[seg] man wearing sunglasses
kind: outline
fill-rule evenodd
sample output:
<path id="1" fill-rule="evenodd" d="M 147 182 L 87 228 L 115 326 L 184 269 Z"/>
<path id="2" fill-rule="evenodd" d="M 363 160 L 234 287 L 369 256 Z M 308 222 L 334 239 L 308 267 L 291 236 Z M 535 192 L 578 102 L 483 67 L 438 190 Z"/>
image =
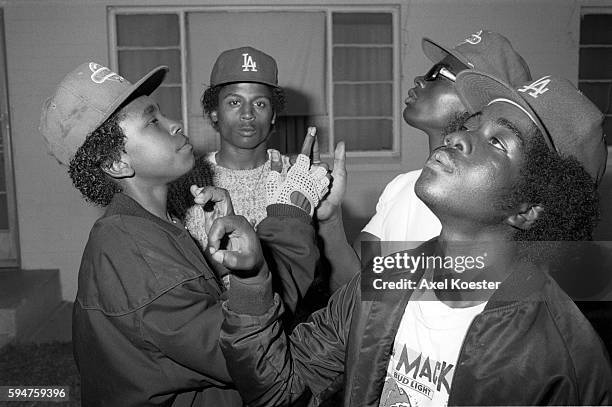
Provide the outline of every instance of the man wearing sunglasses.
<path id="1" fill-rule="evenodd" d="M 453 48 L 447 48 L 427 38 L 422 38 L 422 51 L 435 64 L 427 73 L 414 79 L 415 86 L 408 91 L 403 114 L 404 120 L 412 126 L 425 132 L 428 137 L 430 152 L 442 144 L 444 134 L 452 131 L 465 115 L 467 110 L 459 98 L 455 86 L 456 74 L 467 69 L 473 69 L 488 73 L 512 85 L 530 80 L 531 76 L 526 62 L 514 49 L 508 39 L 499 33 L 481 30 L 470 35 Z M 377 203 L 375 214 L 353 243 L 354 252 L 344 237 L 340 210 L 317 212 L 320 228 L 319 233 L 325 243 L 325 254 L 332 267 L 330 287 L 333 291 L 351 278 L 353 271 L 359 269 L 359 260 L 354 253 L 361 257 L 361 241 L 391 241 L 414 242 L 415 246 L 438 235 L 441 229 L 440 221 L 415 194 L 414 185 L 421 173 L 421 169 L 398 175 L 385 188 Z M 335 199 L 339 206 L 340 199 Z"/>

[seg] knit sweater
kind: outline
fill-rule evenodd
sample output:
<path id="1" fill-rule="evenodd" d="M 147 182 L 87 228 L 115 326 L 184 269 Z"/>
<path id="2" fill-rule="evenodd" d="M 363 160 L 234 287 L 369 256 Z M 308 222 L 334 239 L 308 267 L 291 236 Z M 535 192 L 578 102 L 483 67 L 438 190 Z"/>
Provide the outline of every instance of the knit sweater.
<path id="1" fill-rule="evenodd" d="M 243 215 L 255 226 L 266 217 L 266 199 L 265 184 L 270 170 L 270 160 L 266 161 L 264 164 L 253 169 L 235 170 L 220 166 L 216 161 L 216 152 L 211 152 L 197 159 L 193 169 L 189 172 L 170 184 L 168 196 L 168 210 L 174 215 L 184 220 L 188 209 L 193 205 L 193 197 L 189 190 L 191 185 L 205 186 L 214 185 L 228 190 L 233 204 L 234 212 L 239 215 Z M 283 177 L 289 165 L 289 160 L 288 156 L 282 156 L 283 164 Z"/>
<path id="2" fill-rule="evenodd" d="M 266 217 L 266 202 L 267 198 L 266 194 L 265 185 L 268 175 L 271 170 L 270 165 L 270 160 L 268 160 L 262 165 L 252 169 L 237 170 L 224 167 L 217 164 L 216 159 L 216 151 L 206 155 L 206 161 L 211 165 L 213 185 L 226 189 L 230 195 L 235 213 L 244 216 L 254 227 Z M 283 156 L 283 175 L 286 174 L 286 170 L 288 166 L 288 157 Z"/>

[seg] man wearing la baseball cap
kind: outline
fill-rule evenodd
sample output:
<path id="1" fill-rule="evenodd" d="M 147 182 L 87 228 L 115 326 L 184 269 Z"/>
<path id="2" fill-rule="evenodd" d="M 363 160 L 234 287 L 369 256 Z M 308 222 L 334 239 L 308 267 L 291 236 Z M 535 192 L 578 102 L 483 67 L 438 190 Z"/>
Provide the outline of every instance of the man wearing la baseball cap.
<path id="1" fill-rule="evenodd" d="M 467 108 L 472 112 L 476 112 L 493 103 L 504 103 L 509 104 L 522 111 L 539 130 L 548 147 L 563 157 L 574 157 L 590 176 L 595 184 L 599 184 L 604 174 L 607 158 L 607 151 L 604 134 L 602 129 L 603 115 L 592 102 L 565 79 L 549 75 L 544 76 L 534 81 L 525 82 L 514 88 L 492 74 L 474 71 L 463 71 L 457 78 L 457 90 Z"/>
<path id="2" fill-rule="evenodd" d="M 282 168 L 281 180 L 285 177 L 290 159 L 276 150 L 268 149 L 268 141 L 273 131 L 277 115 L 283 110 L 285 103 L 284 91 L 278 84 L 278 69 L 275 58 L 250 45 L 223 51 L 217 58 L 211 71 L 209 85 L 203 93 L 201 100 L 204 115 L 219 135 L 219 149 L 198 157 L 192 170 L 172 183 L 169 190 L 168 206 L 175 215 L 183 220 L 200 242 L 206 241 L 206 233 L 201 227 L 190 191 L 190 185 L 213 185 L 227 190 L 231 198 L 235 214 L 245 216 L 255 227 L 267 216 L 265 185 L 273 164 Z M 313 273 L 298 273 L 291 275 L 278 275 L 284 286 L 282 295 L 285 305 L 291 312 L 295 311 L 314 279 L 314 270 L 309 270 Z M 229 276 L 224 276 L 224 282 L 228 281 Z"/>
<path id="3" fill-rule="evenodd" d="M 66 166 L 74 185 L 89 202 L 106 207 L 104 215 L 93 225 L 82 258 L 78 280 L 78 291 L 73 310 L 73 338 L 74 354 L 81 377 L 82 406 L 204 405 L 209 406 L 243 406 L 242 400 L 232 385 L 218 342 L 222 317 L 220 305 L 227 292 L 212 267 L 214 260 L 206 259 L 181 222 L 168 213 L 166 203 L 168 184 L 188 172 L 194 164 L 192 148 L 179 123 L 165 116 L 150 95 L 162 82 L 168 69 L 164 65 L 154 69 L 134 84 L 99 63 L 89 62 L 80 65 L 65 77 L 43 106 L 40 129 L 50 151 L 61 164 Z M 279 273 L 290 274 L 283 266 L 298 260 L 302 269 L 313 269 L 317 258 L 307 251 L 301 256 L 285 250 L 313 233 L 310 229 L 308 214 L 289 205 L 271 205 L 270 217 L 262 229 L 271 244 L 282 242 L 275 252 L 288 258 L 277 266 Z M 219 188 L 193 189 L 193 198 L 200 206 L 212 201 L 216 214 L 236 230 L 248 247 L 243 254 L 245 262 L 233 265 L 232 270 L 267 271 L 257 236 L 248 221 L 233 215 L 227 193 Z M 283 212 L 283 218 L 275 218 L 276 211 Z"/>
<path id="4" fill-rule="evenodd" d="M 339 382 L 344 384 L 344 406 L 390 407 L 398 405 L 456 405 L 479 406 L 534 405 L 612 405 L 612 370 L 604 344 L 577 307 L 546 271 L 549 261 L 563 250 L 563 241 L 590 241 L 598 215 L 596 182 L 602 177 L 606 157 L 601 112 L 566 80 L 548 76 L 512 86 L 489 74 L 466 70 L 457 75 L 456 90 L 471 113 L 462 127 L 444 136 L 444 144 L 433 151 L 415 185 L 416 193 L 441 221 L 441 234 L 415 249 L 375 258 L 357 276 L 334 294 L 325 308 L 311 315 L 308 323 L 298 325 L 288 336 L 281 333 L 279 303 L 272 300 L 271 289 L 261 285 L 226 303 L 221 345 L 229 366 L 238 366 L 229 370 L 247 405 L 286 405 L 307 389 L 322 401 Z M 268 312 L 256 316 L 247 308 L 250 296 L 267 297 Z"/>
<path id="5" fill-rule="evenodd" d="M 443 134 L 456 126 L 466 114 L 466 109 L 455 90 L 455 78 L 458 73 L 465 70 L 475 69 L 492 74 L 508 83 L 517 84 L 531 79 L 530 71 L 525 61 L 505 36 L 493 31 L 481 29 L 462 38 L 455 47 L 447 47 L 426 37 L 422 39 L 422 51 L 435 64 L 425 74 L 414 78 L 414 87 L 408 90 L 403 115 L 405 122 L 427 134 L 430 152 L 442 144 Z M 422 242 L 437 236 L 441 228 L 440 222 L 430 209 L 415 195 L 414 186 L 421 172 L 420 169 L 397 175 L 385 188 L 378 200 L 375 214 L 365 226 L 353 244 L 356 252 L 361 253 L 361 241 L 387 241 Z M 358 268 L 359 260 L 348 243 L 342 241 L 343 226 L 336 215 L 327 220 L 320 220 L 320 231 L 330 251 L 328 257 L 333 268 L 332 283 L 338 286 L 352 278 L 351 271 Z M 346 267 L 351 262 L 355 267 Z"/>
<path id="6" fill-rule="evenodd" d="M 223 51 L 216 60 L 210 74 L 209 85 L 202 94 L 201 103 L 205 117 L 219 134 L 219 150 L 207 153 L 196 159 L 196 163 L 192 171 L 171 185 L 169 199 L 172 210 L 180 217 L 186 217 L 187 208 L 193 204 L 189 192 L 189 185 L 194 182 L 201 186 L 200 179 L 211 179 L 213 184 L 228 190 L 232 199 L 236 213 L 244 216 L 256 226 L 266 215 L 264 182 L 270 170 L 269 155 L 279 161 L 281 157 L 279 152 L 274 150 L 268 151 L 268 141 L 272 133 L 277 116 L 284 108 L 285 100 L 283 89 L 278 86 L 278 70 L 276 61 L 271 56 L 256 48 L 248 46 Z M 284 156 L 285 164 L 289 163 Z"/>

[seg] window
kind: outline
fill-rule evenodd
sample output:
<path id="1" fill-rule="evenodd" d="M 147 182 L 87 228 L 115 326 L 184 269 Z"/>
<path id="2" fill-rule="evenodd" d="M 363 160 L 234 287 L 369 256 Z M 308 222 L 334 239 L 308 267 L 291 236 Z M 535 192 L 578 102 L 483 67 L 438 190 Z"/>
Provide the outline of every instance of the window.
<path id="1" fill-rule="evenodd" d="M 393 95 L 393 34 L 392 15 L 388 13 L 350 13 L 334 12 L 332 16 L 333 22 L 332 44 L 333 74 L 334 133 L 336 140 L 345 140 L 349 151 L 358 151 L 393 150 L 393 114 L 395 106 Z"/>
<path id="2" fill-rule="evenodd" d="M 612 8 L 605 13 L 600 9 L 584 9 L 581 22 L 580 35 L 579 87 L 581 91 L 591 99 L 605 115 L 604 126 L 604 132 L 607 136 L 607 145 L 612 146 L 612 25 Z"/>
<path id="3" fill-rule="evenodd" d="M 263 7 L 228 7 L 124 7 L 110 8 L 109 28 L 112 66 L 128 79 L 134 81 L 157 65 L 169 65 L 170 73 L 163 85 L 154 95 L 167 115 L 182 119 L 198 153 L 218 149 L 218 136 L 203 116 L 199 100 L 207 84 L 214 61 L 222 50 L 250 44 L 273 56 L 279 65 L 279 84 L 286 90 L 288 106 L 278 119 L 270 145 L 285 152 L 297 152 L 308 125 L 317 125 L 322 153 L 329 153 L 337 141 L 346 140 L 348 156 L 386 156 L 399 155 L 400 100 L 398 8 L 393 6 L 377 7 L 340 7 L 316 6 L 307 8 L 286 6 L 273 8 Z"/>

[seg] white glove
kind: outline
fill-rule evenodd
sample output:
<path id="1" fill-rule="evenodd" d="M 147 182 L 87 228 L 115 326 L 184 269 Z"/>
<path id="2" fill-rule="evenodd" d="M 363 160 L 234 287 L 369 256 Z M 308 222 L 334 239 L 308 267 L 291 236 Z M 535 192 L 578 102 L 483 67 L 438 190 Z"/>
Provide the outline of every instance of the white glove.
<path id="1" fill-rule="evenodd" d="M 266 181 L 265 187 L 267 196 L 267 205 L 276 204 L 286 204 L 298 207 L 306 211 L 304 207 L 299 205 L 299 201 L 302 196 L 309 202 L 310 206 L 309 215 L 312 216 L 321 199 L 328 191 L 329 180 L 326 176 L 328 171 L 322 167 L 315 167 L 310 170 L 310 159 L 305 155 L 299 154 L 295 163 L 289 170 L 285 180 L 281 183 L 281 174 L 275 171 L 270 171 Z"/>

